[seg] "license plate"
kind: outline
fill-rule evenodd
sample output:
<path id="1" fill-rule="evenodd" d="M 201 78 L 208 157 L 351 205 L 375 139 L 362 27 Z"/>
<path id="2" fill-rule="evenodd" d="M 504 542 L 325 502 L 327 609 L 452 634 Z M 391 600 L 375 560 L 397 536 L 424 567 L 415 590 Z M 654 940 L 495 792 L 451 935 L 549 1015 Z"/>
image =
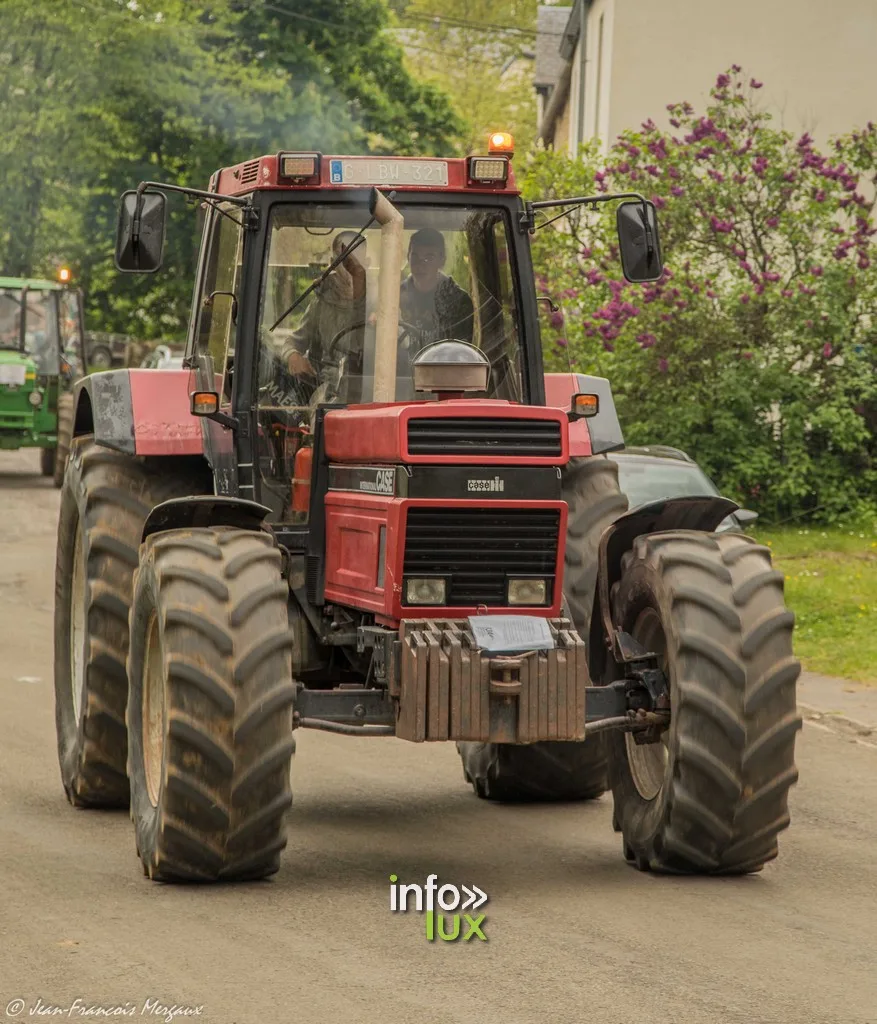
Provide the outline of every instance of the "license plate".
<path id="1" fill-rule="evenodd" d="M 348 160 L 334 159 L 330 161 L 330 180 L 332 184 L 369 185 L 393 184 L 402 185 L 447 186 L 448 182 L 448 162 L 440 160 L 386 160 L 370 158 Z"/>
<path id="2" fill-rule="evenodd" d="M 533 650 L 548 650 L 556 648 L 556 644 L 546 619 L 534 616 L 499 615 L 470 616 L 468 620 L 477 646 L 488 653 L 518 653 Z"/>
<path id="3" fill-rule="evenodd" d="M 20 364 L 0 364 L 0 384 L 14 386 L 19 386 L 25 383 L 26 366 Z"/>

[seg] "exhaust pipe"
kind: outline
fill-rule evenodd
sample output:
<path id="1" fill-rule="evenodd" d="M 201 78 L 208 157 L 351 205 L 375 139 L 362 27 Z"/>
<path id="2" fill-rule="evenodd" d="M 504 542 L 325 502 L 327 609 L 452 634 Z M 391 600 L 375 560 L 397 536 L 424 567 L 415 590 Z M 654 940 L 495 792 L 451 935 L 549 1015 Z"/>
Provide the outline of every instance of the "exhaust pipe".
<path id="1" fill-rule="evenodd" d="M 386 196 L 373 188 L 370 204 L 371 215 L 381 224 L 381 255 L 378 285 L 378 305 L 377 309 L 373 399 L 374 403 L 391 403 L 395 400 L 400 306 L 400 294 L 401 276 L 404 259 L 403 244 L 404 217 Z"/>

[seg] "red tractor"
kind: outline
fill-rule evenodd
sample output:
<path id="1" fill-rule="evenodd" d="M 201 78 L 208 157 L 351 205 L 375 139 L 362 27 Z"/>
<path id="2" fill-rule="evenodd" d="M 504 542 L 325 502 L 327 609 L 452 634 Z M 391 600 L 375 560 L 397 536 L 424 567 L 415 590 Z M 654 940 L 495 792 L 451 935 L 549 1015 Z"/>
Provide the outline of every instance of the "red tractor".
<path id="1" fill-rule="evenodd" d="M 168 190 L 202 200 L 206 214 L 184 369 L 115 369 L 84 378 L 76 393 L 74 442 L 63 486 L 57 555 L 55 679 L 59 758 L 67 798 L 78 807 L 130 806 L 144 873 L 163 881 L 242 880 L 274 874 L 285 844 L 295 729 L 457 743 L 466 780 L 487 800 L 588 800 L 611 788 L 625 858 L 643 871 L 719 874 L 756 871 L 777 854 L 777 836 L 786 826 L 798 728 L 793 622 L 768 550 L 746 536 L 712 532 L 737 505 L 720 497 L 677 498 L 628 509 L 608 453 L 624 445 L 607 380 L 544 372 L 529 240 L 547 209 L 615 202 L 622 268 L 630 282 L 656 280 L 663 270 L 654 206 L 636 194 L 523 203 L 514 181 L 507 138 L 486 155 L 457 159 L 329 157 L 316 153 L 278 153 L 220 170 L 204 191 L 146 182 L 122 197 L 115 262 L 123 272 L 155 272 L 162 263 Z"/>

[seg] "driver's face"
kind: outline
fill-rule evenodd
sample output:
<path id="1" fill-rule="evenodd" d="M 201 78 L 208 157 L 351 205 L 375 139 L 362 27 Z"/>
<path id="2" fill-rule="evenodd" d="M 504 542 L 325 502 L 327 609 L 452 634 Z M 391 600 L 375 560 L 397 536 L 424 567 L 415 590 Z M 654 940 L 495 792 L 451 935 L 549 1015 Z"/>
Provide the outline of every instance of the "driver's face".
<path id="1" fill-rule="evenodd" d="M 438 281 L 439 275 L 445 261 L 444 255 L 439 247 L 428 245 L 415 245 L 409 251 L 409 265 L 412 277 L 417 288 L 422 291 L 430 291 L 434 289 Z"/>

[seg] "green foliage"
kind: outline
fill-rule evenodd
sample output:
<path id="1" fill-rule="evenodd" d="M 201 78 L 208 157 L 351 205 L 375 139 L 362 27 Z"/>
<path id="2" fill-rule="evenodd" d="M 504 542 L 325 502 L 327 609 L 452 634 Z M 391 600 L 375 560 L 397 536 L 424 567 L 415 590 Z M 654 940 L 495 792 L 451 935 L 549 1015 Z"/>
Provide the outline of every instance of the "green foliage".
<path id="1" fill-rule="evenodd" d="M 199 226 L 191 204 L 172 196 L 165 266 L 157 276 L 121 276 L 113 268 L 112 255 L 119 193 L 145 179 L 204 188 L 216 168 L 281 148 L 414 154 L 451 146 L 461 127 L 447 100 L 435 87 L 417 82 L 405 69 L 402 51 L 388 33 L 389 14 L 382 0 L 313 0 L 305 12 L 291 0 L 81 0 L 4 0 L 0 44 L 0 106 L 0 273 L 52 275 L 61 262 L 72 267 L 87 296 L 87 327 L 179 341 L 188 318 Z"/>
<path id="2" fill-rule="evenodd" d="M 739 67 L 718 78 L 704 116 L 685 103 L 670 107 L 675 135 L 659 131 L 651 121 L 618 137 L 605 158 L 594 145 L 584 147 L 577 159 L 537 149 L 526 166 L 524 189 L 530 198 L 638 190 L 657 204 L 667 270 L 655 285 L 632 285 L 621 279 L 614 219 L 604 205 L 597 214 L 582 209 L 534 237 L 539 286 L 565 305 L 544 334 L 548 366 L 566 370 L 570 358 L 579 368 L 611 378 L 628 443 L 668 443 L 689 451 L 730 495 L 775 521 L 808 514 L 833 522 L 877 508 L 877 325 L 877 251 L 871 201 L 862 194 L 877 185 L 877 129 L 874 125 L 834 141 L 831 157 L 819 153 L 808 135 L 798 139 L 773 127 L 754 99 L 760 83 L 746 84 Z"/>
<path id="3" fill-rule="evenodd" d="M 529 149 L 536 137 L 536 105 L 533 84 L 536 13 L 539 0 L 395 0 L 392 5 L 399 15 L 400 32 L 409 55 L 408 65 L 418 77 L 436 84 L 448 93 L 466 126 L 464 152 L 483 151 L 488 133 L 499 130 L 512 132 L 519 154 Z"/>

